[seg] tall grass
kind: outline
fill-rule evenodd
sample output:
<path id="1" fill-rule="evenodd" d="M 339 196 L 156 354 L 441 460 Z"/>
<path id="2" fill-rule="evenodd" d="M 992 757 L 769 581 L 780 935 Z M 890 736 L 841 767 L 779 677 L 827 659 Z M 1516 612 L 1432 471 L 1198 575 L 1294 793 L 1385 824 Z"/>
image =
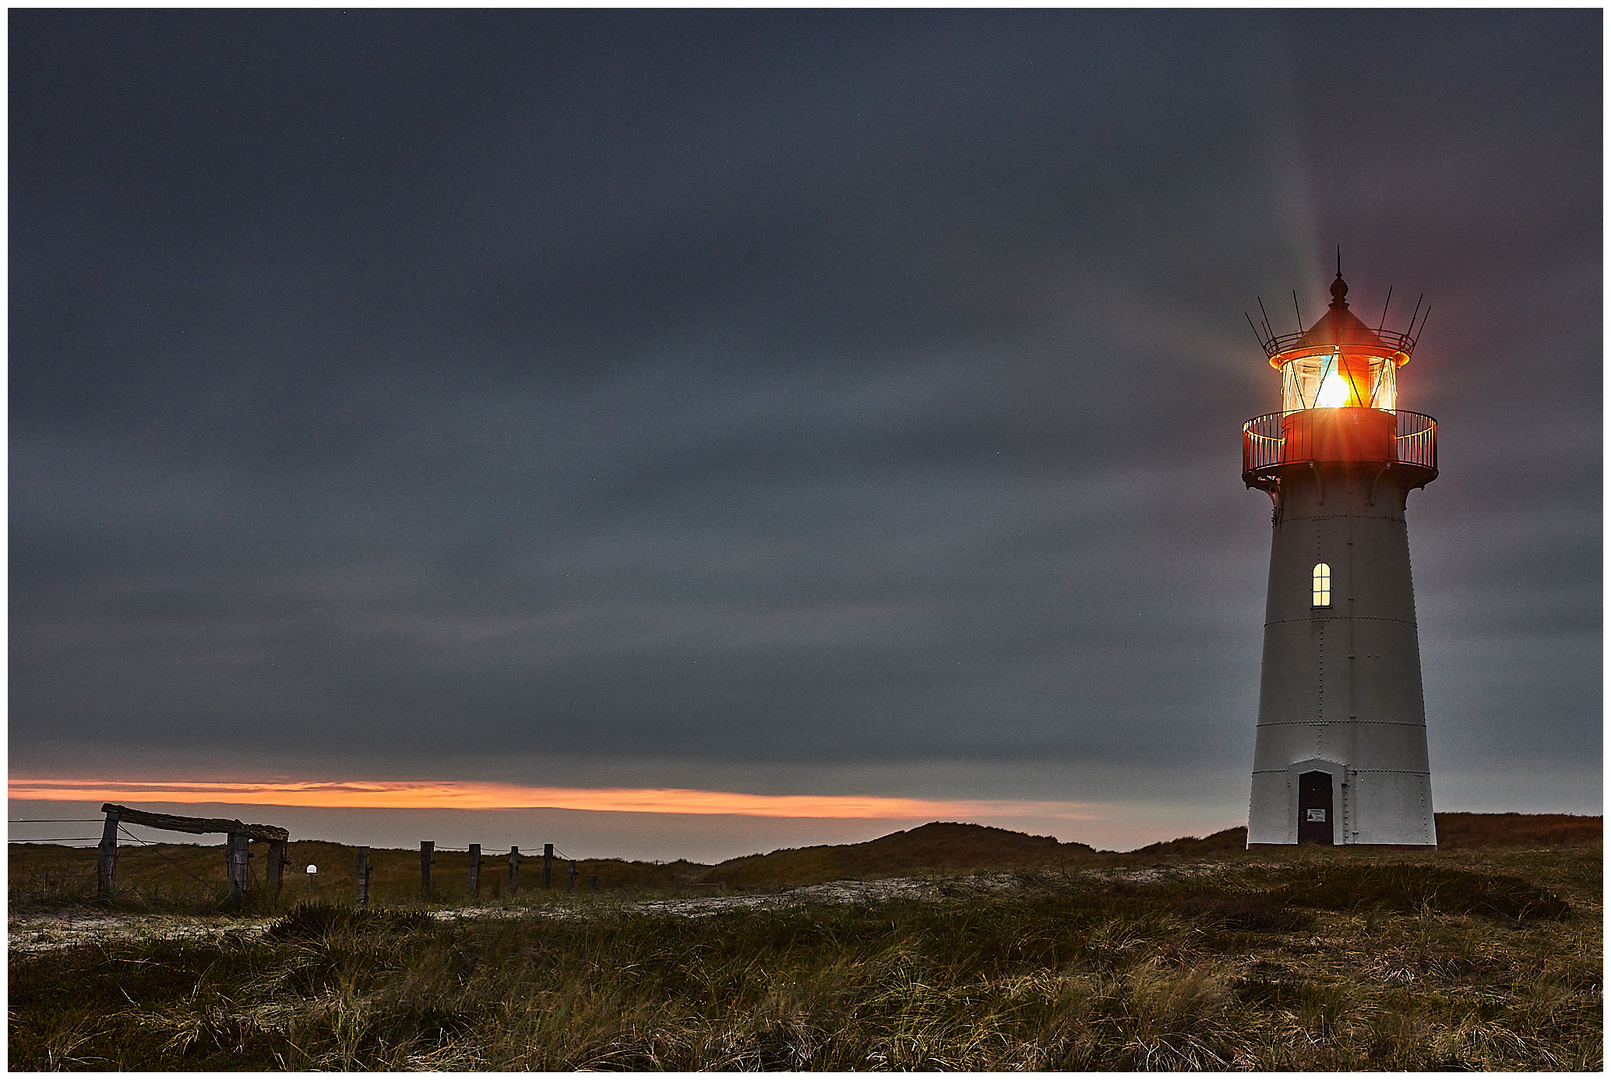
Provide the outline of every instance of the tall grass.
<path id="1" fill-rule="evenodd" d="M 1599 1069 L 1602 1059 L 1599 851 L 1415 855 L 1305 851 L 1300 858 L 1240 857 L 1195 874 L 1134 883 L 1082 872 L 1026 874 L 1016 890 L 979 889 L 959 878 L 943 899 L 769 906 L 694 917 L 649 913 L 624 902 L 555 903 L 507 918 L 430 918 L 422 912 L 304 904 L 259 936 L 240 934 L 216 943 L 115 943 L 11 959 L 10 1061 L 13 1068 L 584 1069 Z"/>

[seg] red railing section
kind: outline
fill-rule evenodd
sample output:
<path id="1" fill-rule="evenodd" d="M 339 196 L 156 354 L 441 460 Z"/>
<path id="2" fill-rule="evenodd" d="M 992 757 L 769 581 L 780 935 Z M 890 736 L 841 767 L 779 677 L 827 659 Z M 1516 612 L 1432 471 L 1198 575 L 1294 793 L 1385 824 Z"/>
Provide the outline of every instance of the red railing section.
<path id="1" fill-rule="evenodd" d="M 1271 413 L 1249 420 L 1243 427 L 1244 475 L 1262 473 L 1280 465 L 1319 460 L 1380 460 L 1387 456 L 1385 437 L 1382 443 L 1383 453 L 1356 454 L 1343 447 L 1341 452 L 1332 452 L 1339 444 L 1328 439 L 1323 442 L 1314 436 L 1315 425 L 1302 422 L 1319 418 L 1302 414 L 1329 413 L 1333 410 L 1309 410 Z M 1436 419 L 1423 414 L 1405 411 L 1393 411 L 1392 457 L 1388 461 L 1437 471 Z"/>

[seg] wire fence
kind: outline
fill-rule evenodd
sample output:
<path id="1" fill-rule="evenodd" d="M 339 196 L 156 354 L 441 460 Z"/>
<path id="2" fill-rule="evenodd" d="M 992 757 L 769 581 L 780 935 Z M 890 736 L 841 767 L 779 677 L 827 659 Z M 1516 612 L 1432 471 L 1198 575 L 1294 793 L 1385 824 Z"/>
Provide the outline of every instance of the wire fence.
<path id="1" fill-rule="evenodd" d="M 82 819 L 8 819 L 8 824 L 100 824 L 105 819 L 97 817 Z M 42 843 L 88 841 L 99 841 L 102 837 L 98 834 L 84 837 L 42 838 L 10 838 L 13 843 Z M 522 857 L 542 858 L 540 850 L 545 844 L 529 845 L 511 845 L 511 850 L 519 850 Z M 119 822 L 118 828 L 120 835 L 136 843 L 148 844 L 157 842 L 138 837 L 129 831 L 129 823 Z M 470 847 L 446 847 L 438 845 L 433 848 L 436 853 L 469 854 Z M 580 857 L 562 851 L 555 846 L 552 854 L 555 859 L 565 861 L 581 861 Z M 483 856 L 490 857 L 497 851 L 481 846 Z M 139 826 L 146 829 L 155 827 Z"/>
<path id="2" fill-rule="evenodd" d="M 194 840 L 179 841 L 172 838 L 170 830 L 120 821 L 116 824 L 117 862 L 133 859 L 128 868 L 138 879 L 147 877 L 159 861 L 203 889 L 214 890 L 225 884 L 228 874 L 226 867 L 220 865 L 213 874 L 195 857 L 185 860 L 183 850 L 208 849 L 213 853 L 225 845 L 217 843 L 198 843 Z M 516 869 L 543 861 L 542 887 L 549 887 L 549 871 L 554 861 L 571 864 L 560 869 L 566 891 L 572 891 L 582 878 L 577 868 L 582 859 L 555 846 L 538 843 L 527 845 L 511 845 L 507 852 L 477 844 L 482 863 L 499 863 L 510 858 L 508 890 L 512 893 L 517 888 Z M 11 844 L 71 844 L 89 846 L 105 840 L 104 833 L 96 835 L 59 835 L 32 837 L 7 837 Z M 8 826 L 80 824 L 101 824 L 105 819 L 99 817 L 66 819 L 8 819 Z M 254 856 L 246 868 L 248 892 L 267 885 L 270 871 L 254 872 L 253 862 L 262 865 Z M 435 854 L 470 856 L 471 846 L 438 847 L 433 844 L 430 849 L 433 863 Z M 439 885 L 432 883 L 428 868 L 422 868 L 420 884 L 422 897 L 434 895 Z M 479 894 L 483 879 L 473 866 L 470 881 L 471 890 Z M 369 890 L 366 874 L 359 891 L 360 903 L 364 903 Z M 589 888 L 597 889 L 597 875 L 589 875 L 585 881 Z M 340 844 L 366 853 L 368 846 Z M 97 871 L 84 875 L 86 882 L 96 880 Z M 500 888 L 498 881 L 488 883 L 496 895 Z M 171 835 L 150 836 L 135 832 L 134 827 L 146 833 Z M 398 884 L 393 880 L 387 891 L 394 892 Z M 290 865 L 300 865 L 295 858 L 286 860 Z M 390 848 L 394 852 L 404 852 L 409 848 Z M 360 854 L 360 865 L 367 865 L 367 860 Z M 394 878 L 394 870 L 388 872 L 388 879 Z M 171 883 L 175 877 L 171 873 L 167 880 Z M 442 880 L 441 886 L 454 888 Z"/>
<path id="3" fill-rule="evenodd" d="M 99 842 L 104 838 L 101 834 L 80 836 L 34 837 L 9 837 L 9 843 L 78 843 Z M 153 839 L 135 834 L 128 823 L 119 822 L 117 827 L 120 840 L 134 845 L 153 848 L 160 844 L 178 842 Z M 8 824 L 100 824 L 103 818 L 85 819 L 8 819 Z M 544 858 L 543 844 L 510 845 L 510 853 L 518 851 L 521 860 Z M 552 852 L 552 860 L 564 862 L 579 862 L 585 859 L 555 847 Z M 434 854 L 470 854 L 470 846 L 459 847 L 433 846 Z M 507 859 L 507 854 L 500 849 L 481 846 L 480 853 L 483 858 Z M 184 846 L 223 846 L 217 843 L 200 845 L 190 842 Z M 161 832 L 153 827 L 140 826 Z M 411 850 L 406 847 L 392 850 Z M 361 845 L 342 845 L 356 847 Z"/>
<path id="4" fill-rule="evenodd" d="M 74 843 L 101 840 L 99 834 L 89 836 L 41 837 L 9 838 L 14 843 Z M 98 824 L 102 821 L 101 817 L 87 819 L 8 819 L 8 824 Z"/>
<path id="5" fill-rule="evenodd" d="M 188 867 L 184 866 L 159 849 L 156 843 L 133 835 L 120 823 L 118 827 L 118 832 L 121 838 L 127 839 L 147 849 L 174 867 L 182 871 L 198 883 L 205 887 L 215 884 L 202 878 Z"/>
<path id="6" fill-rule="evenodd" d="M 98 823 L 102 821 L 102 818 L 79 819 L 8 819 L 8 824 L 37 823 Z"/>
<path id="7" fill-rule="evenodd" d="M 511 845 L 511 850 L 518 850 L 521 858 L 544 858 L 541 848 L 545 845 L 540 844 L 535 846 Z M 438 845 L 433 847 L 433 851 L 438 854 L 469 854 L 469 847 L 445 847 Z M 508 853 L 498 849 L 481 846 L 481 855 L 486 858 L 506 858 Z M 583 861 L 582 857 L 574 856 L 561 852 L 556 846 L 552 857 L 557 861 Z M 395 850 L 411 850 L 409 849 L 391 849 Z"/>

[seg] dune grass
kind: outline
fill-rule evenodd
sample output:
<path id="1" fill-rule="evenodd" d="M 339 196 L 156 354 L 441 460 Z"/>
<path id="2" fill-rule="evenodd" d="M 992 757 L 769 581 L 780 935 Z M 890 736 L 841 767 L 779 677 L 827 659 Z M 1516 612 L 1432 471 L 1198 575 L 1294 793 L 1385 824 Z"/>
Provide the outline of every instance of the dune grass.
<path id="1" fill-rule="evenodd" d="M 241 932 L 213 941 L 108 942 L 11 958 L 9 1057 L 15 1069 L 1211 1069 L 1600 1069 L 1602 1061 L 1601 873 L 1599 848 L 1419 853 L 1334 850 L 1234 854 L 1210 863 L 1021 873 L 1010 890 L 956 876 L 937 898 L 857 904 L 779 904 L 694 917 L 653 913 L 610 898 L 548 896 L 490 918 L 433 917 L 418 909 L 302 904 L 260 935 Z"/>

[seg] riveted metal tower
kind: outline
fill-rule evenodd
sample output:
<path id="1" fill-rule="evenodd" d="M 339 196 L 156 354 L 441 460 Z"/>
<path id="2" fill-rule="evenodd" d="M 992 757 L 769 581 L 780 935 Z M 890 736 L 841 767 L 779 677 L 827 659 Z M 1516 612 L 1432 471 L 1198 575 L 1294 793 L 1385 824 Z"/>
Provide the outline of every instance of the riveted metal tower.
<path id="1" fill-rule="evenodd" d="M 1274 510 L 1257 734 L 1249 814 L 1248 846 L 1305 844 L 1436 846 L 1417 629 L 1405 514 L 1408 493 L 1437 478 L 1435 419 L 1397 409 L 1397 374 L 1416 346 L 1416 315 L 1405 333 L 1370 328 L 1349 310 L 1340 262 L 1328 311 L 1308 329 L 1278 337 L 1265 316 L 1259 337 L 1271 365 L 1282 374 L 1282 410 L 1252 419 L 1243 426 L 1244 481 L 1270 494 Z"/>

